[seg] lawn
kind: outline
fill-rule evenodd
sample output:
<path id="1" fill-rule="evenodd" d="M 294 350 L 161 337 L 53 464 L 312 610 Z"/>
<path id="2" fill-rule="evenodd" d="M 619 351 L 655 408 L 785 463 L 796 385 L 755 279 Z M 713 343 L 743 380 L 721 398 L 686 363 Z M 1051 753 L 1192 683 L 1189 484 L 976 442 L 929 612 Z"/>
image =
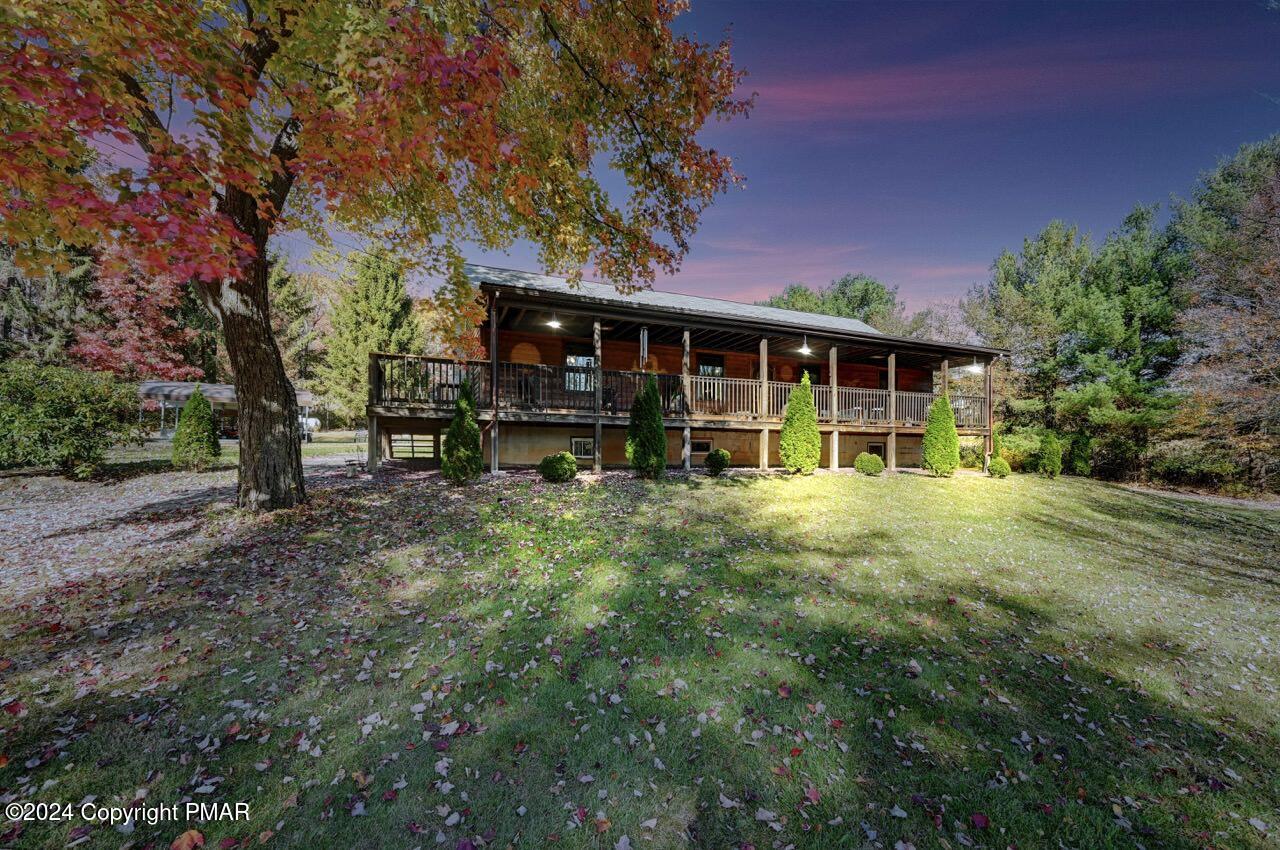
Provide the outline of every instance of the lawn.
<path id="1" fill-rule="evenodd" d="M 221 471 L 166 510 L 129 503 L 115 515 L 46 529 L 46 541 L 13 542 L 2 567 L 15 573 L 0 620 L 0 798 L 99 804 L 193 800 L 250 803 L 250 820 L 130 824 L 128 833 L 75 820 L 0 826 L 0 847 L 167 847 L 184 829 L 196 828 L 210 847 L 1273 847 L 1280 827 L 1280 514 L 1149 495 L 1079 479 L 821 475 L 635 482 L 619 472 L 598 482 L 550 485 L 516 474 L 461 490 L 442 485 L 435 475 L 389 476 L 379 481 L 314 480 L 307 508 L 258 518 L 200 498 L 198 488 L 230 483 Z M 57 546 L 85 558 L 76 575 L 21 570 L 11 548 Z M 106 498 L 111 485 L 67 485 L 49 500 Z M 143 524 L 139 542 L 104 544 Z"/>

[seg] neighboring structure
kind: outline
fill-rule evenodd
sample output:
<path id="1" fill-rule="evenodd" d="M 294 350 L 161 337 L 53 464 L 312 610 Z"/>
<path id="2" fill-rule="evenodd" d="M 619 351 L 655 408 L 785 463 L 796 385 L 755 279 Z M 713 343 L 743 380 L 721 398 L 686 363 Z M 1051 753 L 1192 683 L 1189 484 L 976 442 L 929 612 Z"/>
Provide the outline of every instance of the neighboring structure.
<path id="1" fill-rule="evenodd" d="M 690 466 L 715 447 L 729 450 L 734 465 L 767 467 L 778 464 L 778 435 L 789 391 L 809 371 L 823 437 L 823 466 L 849 466 L 862 450 L 882 455 L 889 467 L 918 465 L 923 425 L 936 391 L 945 391 L 951 367 L 986 372 L 983 395 L 951 395 L 960 435 L 982 435 L 990 452 L 991 361 L 1005 353 L 997 349 L 886 336 L 857 320 L 646 290 L 624 295 L 611 286 L 472 265 L 467 271 L 487 298 L 490 312 L 482 330 L 488 357 L 470 361 L 382 354 L 371 355 L 368 415 L 369 466 L 372 471 L 383 457 L 439 463 L 441 433 L 447 427 L 461 382 L 470 379 L 477 399 L 489 467 L 534 464 L 547 454 L 567 450 L 592 468 L 625 464 L 625 431 L 631 402 L 650 373 L 657 374 L 668 431 L 668 464 Z"/>
<path id="2" fill-rule="evenodd" d="M 139 384 L 139 396 L 144 406 L 156 405 L 160 413 L 160 437 L 172 436 L 176 427 L 179 413 L 197 386 L 210 403 L 222 432 L 234 434 L 238 412 L 238 402 L 234 385 L 226 384 L 168 381 L 144 381 Z M 312 394 L 305 390 L 296 390 L 296 397 L 300 413 L 304 419 L 308 417 L 311 406 L 315 403 Z"/>

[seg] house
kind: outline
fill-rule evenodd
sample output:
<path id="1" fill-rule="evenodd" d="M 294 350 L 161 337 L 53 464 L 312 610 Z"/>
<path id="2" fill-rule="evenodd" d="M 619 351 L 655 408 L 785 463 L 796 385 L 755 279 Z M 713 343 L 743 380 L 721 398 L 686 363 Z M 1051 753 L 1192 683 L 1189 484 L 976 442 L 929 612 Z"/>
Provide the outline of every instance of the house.
<path id="1" fill-rule="evenodd" d="M 983 436 L 989 454 L 991 427 L 991 362 L 1005 353 L 999 349 L 888 336 L 856 320 L 656 291 L 621 294 L 612 286 L 473 265 L 467 271 L 488 301 L 488 316 L 482 331 L 487 357 L 468 361 L 386 354 L 371 355 L 368 414 L 369 466 L 372 471 L 384 457 L 436 464 L 462 381 L 470 380 L 476 398 L 489 469 L 536 464 L 544 455 L 567 450 L 592 469 L 625 464 L 625 433 L 631 404 L 650 373 L 657 375 L 668 439 L 668 463 L 689 468 L 714 448 L 728 449 L 734 466 L 778 466 L 779 431 L 789 393 L 807 371 L 813 387 L 823 441 L 823 466 L 848 467 L 860 451 L 881 454 L 889 468 L 919 465 L 924 421 L 937 393 L 946 393 L 955 370 L 983 374 L 977 394 L 950 394 L 960 435 Z"/>
<path id="2" fill-rule="evenodd" d="M 231 384 L 152 380 L 140 382 L 138 392 L 142 407 L 159 411 L 160 419 L 159 437 L 172 437 L 175 433 L 180 412 L 198 387 L 209 402 L 220 432 L 225 436 L 234 436 L 237 432 L 237 418 L 239 410 L 235 386 Z M 296 389 L 295 396 L 304 423 L 309 420 L 310 409 L 315 403 L 313 395 L 308 390 Z M 304 427 L 304 433 L 312 429 Z"/>

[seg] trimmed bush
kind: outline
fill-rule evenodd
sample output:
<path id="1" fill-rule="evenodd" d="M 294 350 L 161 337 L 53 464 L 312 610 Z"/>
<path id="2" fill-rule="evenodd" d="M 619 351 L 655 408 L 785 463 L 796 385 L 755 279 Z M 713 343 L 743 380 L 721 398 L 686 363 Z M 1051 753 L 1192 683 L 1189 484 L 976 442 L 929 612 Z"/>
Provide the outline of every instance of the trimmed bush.
<path id="1" fill-rule="evenodd" d="M 1086 477 L 1090 475 L 1092 470 L 1091 458 L 1093 449 L 1093 442 L 1087 434 L 1076 433 L 1067 438 L 1063 459 L 1064 469 L 1067 474 Z"/>
<path id="2" fill-rule="evenodd" d="M 810 474 L 818 467 L 821 457 L 821 436 L 818 428 L 817 414 L 807 370 L 799 384 L 791 389 L 780 434 L 780 455 L 783 467 L 794 473 Z"/>
<path id="3" fill-rule="evenodd" d="M 183 407 L 172 444 L 172 463 L 175 468 L 193 470 L 205 470 L 213 465 L 220 453 L 217 422 L 210 404 L 197 385 L 192 394 Z"/>
<path id="4" fill-rule="evenodd" d="M 1009 462 L 1012 470 L 1016 472 L 1035 472 L 1040 448 L 1041 435 L 1039 431 L 1028 428 L 1021 428 L 1002 435 L 1001 442 L 1002 450 L 1000 456 Z"/>
<path id="5" fill-rule="evenodd" d="M 93 373 L 65 367 L 39 366 L 26 360 L 11 360 L 0 364 L 0 467 L 33 467 L 56 468 L 64 474 L 79 478 L 89 478 L 99 469 L 108 448 L 117 443 L 140 442 L 141 430 L 137 420 L 139 400 L 135 388 L 105 373 Z"/>
<path id="6" fill-rule="evenodd" d="M 998 423 L 993 423 L 992 428 L 992 444 L 991 459 L 1000 458 L 1003 456 L 1003 443 L 1001 431 L 1001 425 Z"/>
<path id="7" fill-rule="evenodd" d="M 959 439 L 956 430 L 954 413 L 947 395 L 936 398 L 929 411 L 922 443 L 922 466 L 938 476 L 951 476 L 960 465 Z"/>
<path id="8" fill-rule="evenodd" d="M 460 388 L 453 419 L 445 435 L 442 457 L 442 472 L 445 478 L 454 484 L 461 485 L 478 479 L 483 471 L 483 453 L 480 429 L 476 417 L 473 390 L 469 379 L 465 379 Z"/>
<path id="9" fill-rule="evenodd" d="M 883 473 L 885 466 L 883 461 L 878 455 L 867 452 L 862 452 L 855 458 L 854 467 L 860 473 L 871 476 L 878 476 Z"/>
<path id="10" fill-rule="evenodd" d="M 645 385 L 632 402 L 626 442 L 626 458 L 639 478 L 658 478 L 666 472 L 666 455 L 667 445 L 660 398 L 656 378 L 650 374 Z"/>
<path id="11" fill-rule="evenodd" d="M 1048 432 L 1041 438 L 1039 454 L 1037 460 L 1037 467 L 1041 474 L 1051 478 L 1056 478 L 1062 471 L 1063 444 L 1057 435 L 1052 432 Z"/>
<path id="12" fill-rule="evenodd" d="M 568 482 L 576 477 L 578 470 L 577 459 L 569 452 L 564 451 L 546 456 L 538 463 L 537 470 L 546 481 L 556 483 Z"/>
<path id="13" fill-rule="evenodd" d="M 704 462 L 709 474 L 718 476 L 728 468 L 731 458 L 730 452 L 722 448 L 718 448 L 713 450 L 707 454 Z"/>
<path id="14" fill-rule="evenodd" d="M 1012 472 L 1009 463 L 1003 458 L 997 457 L 993 457 L 988 466 L 988 471 L 990 476 L 998 478 L 1004 478 Z"/>

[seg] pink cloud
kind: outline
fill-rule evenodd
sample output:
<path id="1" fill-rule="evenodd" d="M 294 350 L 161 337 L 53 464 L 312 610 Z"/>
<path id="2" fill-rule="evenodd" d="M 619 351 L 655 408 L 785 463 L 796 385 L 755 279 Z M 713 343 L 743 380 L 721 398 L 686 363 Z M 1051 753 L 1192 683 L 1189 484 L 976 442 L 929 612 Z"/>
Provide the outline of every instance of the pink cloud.
<path id="1" fill-rule="evenodd" d="M 1154 36 L 1143 41 L 1143 55 L 1134 55 L 1130 39 L 1112 39 L 1087 44 L 1039 45 L 986 50 L 902 65 L 821 73 L 757 82 L 759 101 L 751 120 L 786 122 L 816 120 L 860 122 L 875 121 L 921 121 L 963 117 L 975 117 L 1139 100 L 1162 91 L 1181 95 L 1212 90 L 1252 69 L 1250 63 L 1229 57 L 1198 57 L 1195 63 L 1178 62 L 1174 57 L 1187 54 L 1187 45 L 1171 43 L 1171 39 Z"/>

